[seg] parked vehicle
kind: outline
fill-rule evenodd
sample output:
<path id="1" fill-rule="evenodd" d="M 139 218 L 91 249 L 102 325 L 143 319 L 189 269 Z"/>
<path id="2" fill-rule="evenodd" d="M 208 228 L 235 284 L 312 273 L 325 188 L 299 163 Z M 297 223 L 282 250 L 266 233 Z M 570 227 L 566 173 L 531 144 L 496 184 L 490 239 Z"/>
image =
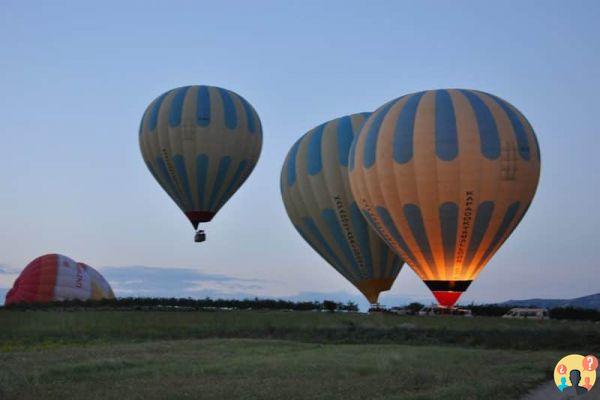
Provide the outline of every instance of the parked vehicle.
<path id="1" fill-rule="evenodd" d="M 502 318 L 519 319 L 529 319 L 544 320 L 549 319 L 549 314 L 547 309 L 543 308 L 513 308 L 506 313 Z"/>
<path id="2" fill-rule="evenodd" d="M 445 307 L 431 306 L 429 307 L 425 307 L 419 311 L 418 315 L 421 316 L 447 315 L 452 316 L 456 316 L 471 317 L 473 316 L 471 310 L 454 307 Z"/>

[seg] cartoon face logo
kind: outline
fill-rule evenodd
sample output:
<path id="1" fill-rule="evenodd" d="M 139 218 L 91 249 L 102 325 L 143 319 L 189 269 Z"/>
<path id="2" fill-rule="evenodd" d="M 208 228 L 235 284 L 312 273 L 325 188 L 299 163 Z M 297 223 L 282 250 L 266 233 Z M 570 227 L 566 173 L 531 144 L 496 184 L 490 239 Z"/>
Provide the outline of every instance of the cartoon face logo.
<path id="1" fill-rule="evenodd" d="M 582 395 L 590 391 L 593 387 L 596 381 L 596 370 L 598 367 L 598 359 L 593 355 L 584 356 L 576 354 L 572 354 L 564 357 L 556 364 L 554 371 L 554 380 L 557 387 L 560 391 L 567 394 Z"/>

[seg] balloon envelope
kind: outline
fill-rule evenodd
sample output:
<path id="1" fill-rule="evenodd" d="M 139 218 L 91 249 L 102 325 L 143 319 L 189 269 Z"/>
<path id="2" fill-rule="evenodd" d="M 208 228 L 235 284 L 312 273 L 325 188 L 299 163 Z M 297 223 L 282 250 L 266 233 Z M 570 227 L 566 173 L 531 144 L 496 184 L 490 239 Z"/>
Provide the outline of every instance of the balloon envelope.
<path id="1" fill-rule="evenodd" d="M 389 290 L 401 268 L 403 262 L 378 236 L 367 224 L 351 194 L 348 179 L 347 162 L 351 142 L 367 117 L 370 113 L 362 113 L 339 118 L 318 126 L 307 133 L 298 140 L 288 153 L 281 172 L 281 188 L 283 200 L 289 217 L 299 233 L 308 243 L 315 250 L 341 274 L 359 289 L 371 303 L 376 303 L 380 292 Z"/>
<path id="2" fill-rule="evenodd" d="M 37 258 L 27 265 L 16 280 L 12 288 L 6 295 L 6 304 L 26 302 L 27 303 L 61 301 L 74 299 L 87 300 L 113 299 L 115 296 L 109 284 L 99 272 L 86 264 L 77 262 L 65 256 L 57 254 L 48 254 Z"/>
<path id="3" fill-rule="evenodd" d="M 387 103 L 372 114 L 353 143 L 350 158 L 350 180 L 353 194 L 370 223 L 379 233 L 425 282 L 442 306 L 452 306 L 519 223 L 531 203 L 539 180 L 540 156 L 537 139 L 530 124 L 514 106 L 496 96 L 473 90 L 450 89 L 426 91 L 407 95 Z"/>
<path id="4" fill-rule="evenodd" d="M 262 129 L 260 120 L 255 110 L 244 98 L 226 89 L 208 86 L 186 86 L 167 91 L 157 98 L 147 107 L 140 124 L 139 141 L 142 154 L 148 168 L 154 177 L 184 213 L 196 228 L 200 222 L 209 222 L 219 210 L 244 182 L 252 171 L 259 157 L 262 144 Z"/>

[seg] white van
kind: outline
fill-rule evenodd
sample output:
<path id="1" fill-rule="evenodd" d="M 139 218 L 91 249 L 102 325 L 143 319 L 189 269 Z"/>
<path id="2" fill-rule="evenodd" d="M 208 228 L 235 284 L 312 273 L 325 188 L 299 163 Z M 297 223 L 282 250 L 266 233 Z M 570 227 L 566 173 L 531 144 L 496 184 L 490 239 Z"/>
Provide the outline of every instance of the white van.
<path id="1" fill-rule="evenodd" d="M 529 319 L 544 320 L 549 319 L 549 314 L 547 309 L 543 308 L 513 308 L 504 315 L 503 314 L 503 318 L 518 319 Z"/>

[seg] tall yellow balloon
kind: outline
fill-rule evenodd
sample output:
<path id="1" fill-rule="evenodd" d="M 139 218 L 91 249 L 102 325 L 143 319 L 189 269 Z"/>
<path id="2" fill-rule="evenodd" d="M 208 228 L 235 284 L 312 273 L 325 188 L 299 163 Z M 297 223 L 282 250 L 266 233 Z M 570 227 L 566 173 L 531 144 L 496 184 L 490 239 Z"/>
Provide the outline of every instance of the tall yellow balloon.
<path id="1" fill-rule="evenodd" d="M 142 118 L 139 134 L 140 147 L 145 163 L 156 180 L 184 213 L 196 229 L 199 223 L 210 222 L 219 210 L 246 180 L 254 168 L 259 157 L 262 144 L 262 129 L 259 117 L 253 107 L 241 96 L 223 88 L 207 86 L 186 86 L 167 91 L 150 103 Z"/>
<path id="2" fill-rule="evenodd" d="M 389 290 L 401 268 L 403 262 L 379 237 L 367 224 L 351 194 L 348 178 L 348 156 L 351 142 L 369 114 L 363 113 L 347 116 L 326 122 L 311 130 L 300 138 L 289 151 L 281 172 L 281 192 L 288 216 L 301 236 L 327 261 L 342 275 L 361 291 L 371 303 L 377 303 L 380 292 Z"/>
<path id="3" fill-rule="evenodd" d="M 353 194 L 370 223 L 378 232 L 424 281 L 442 306 L 452 306 L 516 227 L 529 207 L 537 187 L 540 169 L 540 151 L 534 131 L 523 115 L 511 104 L 493 95 L 473 90 L 449 89 L 426 91 L 407 95 L 387 103 L 374 112 L 356 137 L 350 153 L 350 181 Z"/>

